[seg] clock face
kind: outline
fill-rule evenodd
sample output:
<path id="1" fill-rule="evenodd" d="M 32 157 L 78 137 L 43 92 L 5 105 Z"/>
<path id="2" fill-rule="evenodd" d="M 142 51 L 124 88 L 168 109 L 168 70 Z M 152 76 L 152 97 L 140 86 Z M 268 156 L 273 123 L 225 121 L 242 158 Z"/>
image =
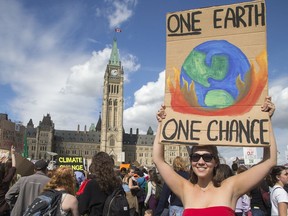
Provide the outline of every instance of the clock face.
<path id="1" fill-rule="evenodd" d="M 118 70 L 114 69 L 112 70 L 111 71 L 111 75 L 116 76 L 118 74 Z"/>

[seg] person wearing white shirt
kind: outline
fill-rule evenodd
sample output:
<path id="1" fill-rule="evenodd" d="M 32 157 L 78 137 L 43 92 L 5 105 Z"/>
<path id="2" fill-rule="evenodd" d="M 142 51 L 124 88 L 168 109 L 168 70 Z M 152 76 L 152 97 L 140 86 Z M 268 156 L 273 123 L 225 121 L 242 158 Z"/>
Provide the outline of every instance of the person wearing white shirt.
<path id="1" fill-rule="evenodd" d="M 288 195 L 286 191 L 284 190 L 283 186 L 288 183 L 288 172 L 285 166 L 274 166 L 271 170 L 269 176 L 268 174 L 267 179 L 268 185 L 270 186 L 270 190 L 271 210 L 271 216 L 287 216 L 288 202 Z"/>

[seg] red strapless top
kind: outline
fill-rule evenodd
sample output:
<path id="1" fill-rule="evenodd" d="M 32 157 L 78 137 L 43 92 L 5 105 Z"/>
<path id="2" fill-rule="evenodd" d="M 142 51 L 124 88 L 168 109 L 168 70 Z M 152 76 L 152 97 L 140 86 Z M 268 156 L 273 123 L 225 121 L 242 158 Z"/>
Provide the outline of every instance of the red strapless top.
<path id="1" fill-rule="evenodd" d="M 181 216 L 235 216 L 235 214 L 234 210 L 226 206 L 214 206 L 216 207 L 198 208 L 190 208 L 184 209 L 183 215 Z"/>

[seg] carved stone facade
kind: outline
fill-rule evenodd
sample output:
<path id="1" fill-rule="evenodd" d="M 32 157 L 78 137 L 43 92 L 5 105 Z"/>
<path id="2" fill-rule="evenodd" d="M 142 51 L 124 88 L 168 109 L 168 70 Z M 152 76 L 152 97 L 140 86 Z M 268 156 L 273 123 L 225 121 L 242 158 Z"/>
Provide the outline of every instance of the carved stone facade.
<path id="1" fill-rule="evenodd" d="M 122 159 L 123 133 L 123 89 L 124 73 L 119 56 L 116 39 L 114 39 L 110 59 L 107 65 L 104 77 L 102 108 L 101 136 L 100 150 L 104 151 L 113 156 L 116 163 L 121 163 Z"/>

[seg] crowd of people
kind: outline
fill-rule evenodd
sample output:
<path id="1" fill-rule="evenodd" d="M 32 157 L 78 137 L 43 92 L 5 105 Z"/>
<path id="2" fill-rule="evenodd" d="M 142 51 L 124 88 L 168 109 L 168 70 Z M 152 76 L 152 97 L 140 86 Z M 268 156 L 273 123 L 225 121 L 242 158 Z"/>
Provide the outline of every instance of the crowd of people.
<path id="1" fill-rule="evenodd" d="M 105 152 L 99 152 L 93 156 L 88 172 L 73 172 L 72 167 L 59 167 L 52 171 L 47 171 L 48 163 L 43 160 L 39 160 L 34 164 L 35 174 L 22 177 L 14 183 L 12 182 L 16 173 L 15 149 L 11 146 L 11 157 L 1 157 L 0 170 L 0 215 L 7 216 L 25 215 L 35 199 L 45 192 L 53 190 L 61 193 L 61 200 L 57 209 L 57 215 L 89 215 L 93 216 L 103 215 L 103 211 L 106 200 L 116 189 L 122 190 L 129 205 L 129 216 L 184 216 L 189 215 L 260 216 L 272 215 L 287 216 L 288 196 L 286 186 L 288 182 L 288 167 L 276 165 L 277 149 L 272 128 L 270 128 L 270 146 L 264 149 L 263 161 L 251 167 L 237 164 L 229 165 L 220 162 L 217 146 L 193 146 L 189 152 L 190 160 L 177 156 L 174 160 L 172 166 L 168 165 L 164 159 L 164 146 L 158 143 L 160 129 L 158 128 L 153 147 L 153 160 L 156 166 L 149 169 L 143 166 L 132 166 L 128 168 L 116 169 L 113 158 Z M 261 111 L 268 112 L 272 117 L 274 110 L 274 105 L 268 97 Z M 160 123 L 166 117 L 164 105 L 157 114 L 157 118 Z"/>

